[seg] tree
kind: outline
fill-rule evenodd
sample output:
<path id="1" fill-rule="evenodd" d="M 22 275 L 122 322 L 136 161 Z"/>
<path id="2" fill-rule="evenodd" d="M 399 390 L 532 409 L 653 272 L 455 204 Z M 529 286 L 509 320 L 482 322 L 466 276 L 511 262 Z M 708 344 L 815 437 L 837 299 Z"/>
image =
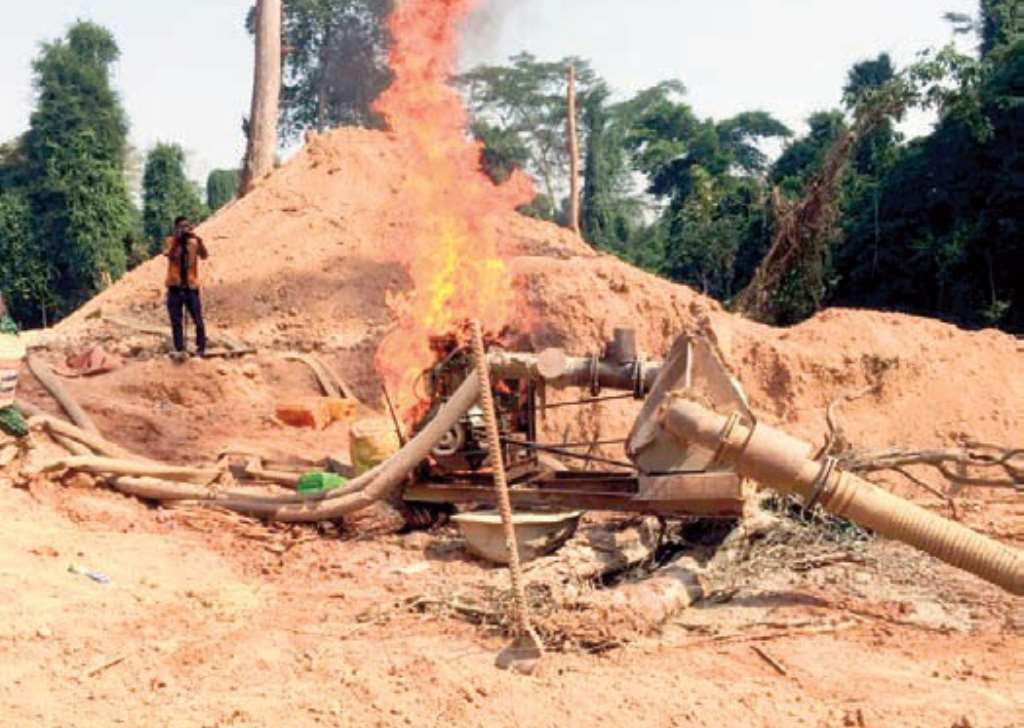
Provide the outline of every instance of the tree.
<path id="1" fill-rule="evenodd" d="M 56 315 L 72 310 L 100 289 L 104 279 L 120 277 L 126 264 L 123 240 L 132 226 L 132 206 L 125 179 L 127 122 L 119 101 L 110 84 L 110 68 L 120 54 L 113 36 L 101 26 L 81 21 L 71 26 L 65 38 L 45 44 L 33 65 L 37 104 L 21 146 L 26 196 L 32 210 L 36 254 L 44 261 L 49 281 L 47 288 L 57 298 Z M 29 324 L 47 318 L 49 314 L 36 310 Z"/>
<path id="2" fill-rule="evenodd" d="M 255 36 L 255 65 L 251 112 L 246 128 L 247 134 L 247 150 L 240 183 L 240 193 L 244 195 L 251 191 L 257 180 L 273 171 L 277 148 L 277 128 L 281 87 L 281 0 L 258 0 L 256 7 Z"/>
<path id="3" fill-rule="evenodd" d="M 679 81 L 669 81 L 640 92 L 629 100 L 610 105 L 611 90 L 602 82 L 597 82 L 583 98 L 582 128 L 586 139 L 584 157 L 584 181 L 582 199 L 582 226 L 584 238 L 596 247 L 613 252 L 634 263 L 656 269 L 661 267 L 654 262 L 662 259 L 661 251 L 650 248 L 658 242 L 657 235 L 646 235 L 647 205 L 638 192 L 627 144 L 637 120 L 655 102 L 685 93 L 685 87 Z"/>
<path id="4" fill-rule="evenodd" d="M 1010 46 L 1017 42 L 1024 34 L 1024 3 L 1019 0 L 981 0 L 981 52 L 984 57 L 1000 46 Z"/>
<path id="5" fill-rule="evenodd" d="M 761 140 L 789 137 L 790 130 L 766 112 L 744 112 L 726 120 L 700 119 L 688 105 L 664 98 L 655 100 L 636 121 L 627 140 L 637 169 L 648 176 L 650 193 L 668 202 L 660 223 L 662 257 L 661 271 L 675 280 L 689 283 L 716 297 L 728 299 L 737 287 L 736 260 L 749 257 L 749 249 L 766 247 L 765 203 L 767 197 L 764 180 L 769 162 L 759 147 Z"/>
<path id="6" fill-rule="evenodd" d="M 45 311 L 56 304 L 49 286 L 50 274 L 43 259 L 35 248 L 35 241 L 32 230 L 32 216 L 29 202 L 21 190 L 0 190 L 0 291 L 15 319 L 25 321 L 45 319 Z"/>
<path id="7" fill-rule="evenodd" d="M 383 120 L 371 109 L 372 103 L 392 80 L 386 57 L 389 40 L 384 20 L 393 7 L 393 0 L 284 0 L 282 33 L 284 47 L 279 127 L 281 139 L 286 142 L 294 141 L 307 129 L 322 130 L 344 125 L 380 128 Z M 247 21 L 250 32 L 255 32 L 255 8 Z"/>
<path id="8" fill-rule="evenodd" d="M 211 171 L 207 178 L 206 193 L 206 203 L 210 213 L 214 213 L 233 199 L 237 193 L 240 175 L 239 170 L 229 170 L 219 169 Z"/>
<path id="9" fill-rule="evenodd" d="M 1018 271 L 1024 268 L 1024 155 L 1021 151 L 1024 127 L 1024 40 L 997 48 L 979 60 L 949 57 L 946 66 L 954 74 L 940 98 L 942 113 L 934 133 L 897 149 L 880 180 L 879 246 L 863 206 L 852 208 L 845 221 L 846 239 L 838 251 L 836 265 L 841 277 L 831 300 L 839 304 L 883 307 L 948 318 L 969 326 L 1001 326 L 1012 331 L 1024 330 L 1024 288 Z"/>
<path id="10" fill-rule="evenodd" d="M 1001 46 L 1011 46 L 1024 36 L 1024 2 L 1020 0 L 980 0 L 978 16 L 974 17 L 960 13 L 946 13 L 944 18 L 953 24 L 955 32 L 962 35 L 971 34 L 977 35 L 980 41 L 979 51 L 982 57 L 986 57 Z"/>
<path id="11" fill-rule="evenodd" d="M 575 67 L 577 78 L 577 93 L 583 98 L 599 80 L 587 61 L 577 58 L 566 58 L 556 62 L 541 62 L 527 52 L 511 58 L 508 66 L 479 66 L 458 77 L 455 81 L 464 91 L 476 124 L 484 124 L 486 128 L 497 128 L 507 135 L 515 135 L 529 154 L 525 169 L 540 184 L 546 204 L 542 207 L 535 203 L 532 207 L 534 212 L 547 219 L 555 219 L 559 212 L 559 202 L 567 192 L 569 158 L 567 138 L 567 114 L 565 94 L 565 80 L 570 68 Z"/>
<path id="12" fill-rule="evenodd" d="M 173 231 L 173 222 L 176 217 L 185 216 L 196 222 L 202 222 L 210 213 L 203 203 L 196 185 L 187 179 L 185 172 L 185 153 L 179 145 L 162 143 L 157 145 L 147 154 L 143 179 L 143 228 L 150 256 L 160 252 L 165 237 Z"/>
<path id="13" fill-rule="evenodd" d="M 789 193 L 798 194 L 802 191 L 808 181 L 818 174 L 828 153 L 839 139 L 849 130 L 844 112 L 839 110 L 813 112 L 807 120 L 808 131 L 805 135 L 787 145 L 770 169 L 770 178 L 773 183 L 781 186 Z"/>

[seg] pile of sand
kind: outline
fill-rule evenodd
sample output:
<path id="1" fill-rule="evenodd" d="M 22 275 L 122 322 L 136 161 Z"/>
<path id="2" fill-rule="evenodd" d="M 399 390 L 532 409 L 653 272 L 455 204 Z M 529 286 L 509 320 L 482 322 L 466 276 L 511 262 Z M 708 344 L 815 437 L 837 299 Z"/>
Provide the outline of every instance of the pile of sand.
<path id="1" fill-rule="evenodd" d="M 558 345 L 578 353 L 592 351 L 621 324 L 637 328 L 641 347 L 652 356 L 663 355 L 679 333 L 700 329 L 714 336 L 760 415 L 804 437 L 823 437 L 825 407 L 836 397 L 880 384 L 877 391 L 842 408 L 849 437 L 862 446 L 946 444 L 966 432 L 982 440 L 1010 443 L 1024 441 L 1024 343 L 996 331 L 972 333 L 933 320 L 867 311 L 830 310 L 792 329 L 773 329 L 726 313 L 716 302 L 597 252 L 566 230 L 512 213 L 502 223 L 502 244 L 531 315 L 523 321 L 522 332 L 537 348 Z M 372 360 L 378 344 L 393 322 L 386 297 L 409 286 L 408 275 L 384 253 L 402 244 L 410 225 L 393 203 L 407 176 L 397 143 L 385 133 L 340 129 L 317 137 L 249 196 L 225 208 L 200 228 L 213 255 L 206 269 L 205 301 L 210 327 L 266 350 L 300 349 L 320 351 L 369 401 L 377 403 L 379 391 Z M 154 260 L 135 270 L 58 326 L 55 333 L 68 342 L 112 336 L 95 314 L 128 316 L 163 326 L 163 260 Z M 119 408 L 131 373 L 95 380 L 85 396 L 117 398 Z M 149 361 L 145 378 L 161 377 L 165 387 L 190 377 L 189 371 Z M 248 400 L 269 398 L 252 391 Z M 235 398 L 247 399 L 244 386 Z"/>

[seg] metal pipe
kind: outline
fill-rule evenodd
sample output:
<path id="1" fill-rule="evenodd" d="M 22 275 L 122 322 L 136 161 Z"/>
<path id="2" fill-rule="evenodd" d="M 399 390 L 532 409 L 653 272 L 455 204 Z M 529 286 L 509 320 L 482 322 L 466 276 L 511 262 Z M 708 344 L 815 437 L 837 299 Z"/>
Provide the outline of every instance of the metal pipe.
<path id="1" fill-rule="evenodd" d="M 488 355 L 492 373 L 496 378 L 541 381 L 556 388 L 581 387 L 594 390 L 603 388 L 623 391 L 636 392 L 639 379 L 641 396 L 650 391 L 661 369 L 661 363 L 637 361 L 619 362 L 591 357 L 569 357 L 562 349 L 549 349 L 538 355 L 508 352 L 495 352 Z"/>
<path id="2" fill-rule="evenodd" d="M 782 493 L 801 496 L 807 505 L 818 503 L 827 510 L 887 537 L 907 543 L 953 566 L 972 573 L 1017 595 L 1024 595 L 1024 554 L 898 497 L 856 476 L 837 469 L 834 460 L 816 461 L 807 456 L 812 446 L 761 423 L 748 428 L 736 418 L 722 416 L 692 401 L 676 399 L 663 411 L 662 425 L 674 438 L 717 452 L 718 465 L 733 467 L 739 475 L 757 481 Z"/>

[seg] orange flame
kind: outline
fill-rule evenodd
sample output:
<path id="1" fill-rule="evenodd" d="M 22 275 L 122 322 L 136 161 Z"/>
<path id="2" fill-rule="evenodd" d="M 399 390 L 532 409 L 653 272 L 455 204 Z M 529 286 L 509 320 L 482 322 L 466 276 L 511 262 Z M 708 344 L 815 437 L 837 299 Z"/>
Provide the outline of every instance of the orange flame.
<path id="1" fill-rule="evenodd" d="M 395 80 L 376 102 L 374 108 L 386 118 L 401 147 L 408 181 L 399 192 L 397 202 L 412 229 L 396 254 L 408 271 L 413 284 L 411 292 L 391 300 L 400 323 L 383 341 L 376 357 L 377 367 L 402 414 L 409 419 L 419 413 L 425 393 L 416 387 L 422 372 L 435 362 L 429 339 L 455 333 L 467 319 L 479 319 L 486 331 L 498 332 L 509 323 L 514 313 L 512 280 L 499 252 L 498 220 L 534 197 L 531 182 L 520 172 L 498 187 L 480 170 L 480 147 L 467 134 L 467 116 L 457 93 L 447 84 L 455 69 L 459 27 L 477 0 L 402 0 L 387 21 L 394 40 L 389 61 Z"/>

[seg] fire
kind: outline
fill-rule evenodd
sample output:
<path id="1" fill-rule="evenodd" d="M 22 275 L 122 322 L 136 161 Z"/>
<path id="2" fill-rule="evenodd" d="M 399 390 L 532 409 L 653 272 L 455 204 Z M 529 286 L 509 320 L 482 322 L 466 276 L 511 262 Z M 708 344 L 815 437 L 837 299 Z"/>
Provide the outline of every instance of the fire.
<path id="1" fill-rule="evenodd" d="M 447 84 L 455 69 L 459 29 L 476 0 L 401 0 L 387 22 L 394 40 L 389 59 L 395 80 L 374 105 L 387 120 L 401 147 L 408 181 L 398 193 L 398 204 L 411 229 L 397 254 L 412 280 L 412 290 L 389 301 L 398 315 L 399 325 L 384 339 L 376 357 L 377 367 L 402 414 L 408 418 L 420 413 L 424 392 L 417 386 L 422 372 L 435 361 L 429 339 L 457 332 L 467 319 L 478 318 L 486 331 L 499 332 L 515 315 L 511 275 L 499 253 L 497 220 L 533 198 L 532 186 L 525 174 L 517 173 L 504 186 L 495 186 L 479 168 L 480 148 L 467 133 L 467 116 L 457 92 Z"/>

